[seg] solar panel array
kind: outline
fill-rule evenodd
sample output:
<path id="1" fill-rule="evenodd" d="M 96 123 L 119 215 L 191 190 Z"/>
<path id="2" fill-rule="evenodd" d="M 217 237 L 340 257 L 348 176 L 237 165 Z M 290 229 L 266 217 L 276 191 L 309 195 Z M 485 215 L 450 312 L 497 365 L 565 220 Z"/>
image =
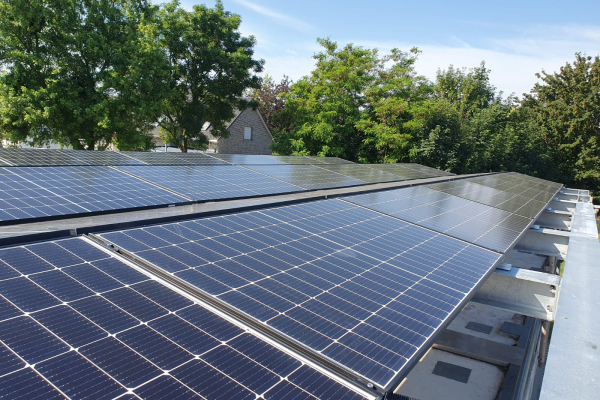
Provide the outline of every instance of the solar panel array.
<path id="1" fill-rule="evenodd" d="M 303 204 L 103 234 L 102 238 L 146 261 L 236 310 L 250 316 L 268 330 L 286 335 L 290 340 L 309 349 L 318 356 L 332 361 L 381 388 L 387 388 L 407 370 L 409 362 L 422 353 L 434 335 L 466 301 L 469 295 L 500 258 L 499 254 L 340 200 L 326 200 Z"/>
<path id="2" fill-rule="evenodd" d="M 168 152 L 152 152 L 130 151 L 121 152 L 130 157 L 138 160 L 146 164 L 153 165 L 228 165 L 229 163 L 206 154 L 197 152 L 184 153 Z"/>
<path id="3" fill-rule="evenodd" d="M 378 183 L 398 181 L 402 179 L 397 175 L 371 168 L 367 165 L 355 164 L 333 164 L 331 165 L 320 165 L 317 167 L 333 172 L 361 180 L 366 183 Z"/>
<path id="4" fill-rule="evenodd" d="M 143 163 L 121 153 L 112 151 L 63 150 L 40 149 L 30 148 L 0 148 L 0 161 L 2 161 L 2 165 L 25 166 L 66 166 L 89 165 L 142 165 Z"/>
<path id="5" fill-rule="evenodd" d="M 445 176 L 452 176 L 454 174 L 443 171 L 421 166 L 417 164 L 369 164 L 369 167 L 377 170 L 396 175 L 402 180 L 417 179 Z"/>
<path id="6" fill-rule="evenodd" d="M 266 175 L 271 176 L 296 186 L 311 190 L 320 189 L 327 189 L 339 187 L 345 187 L 364 184 L 367 182 L 331 171 L 326 170 L 314 165 L 252 165 L 246 167 Z"/>
<path id="7" fill-rule="evenodd" d="M 194 166 L 158 166 L 120 167 L 120 169 L 131 174 L 199 201 L 237 198 L 303 191 L 304 189 L 242 167 L 232 165 L 224 166 L 199 165 Z"/>
<path id="8" fill-rule="evenodd" d="M 10 399 L 149 399 L 263 399 L 267 400 L 298 399 L 358 400 L 364 398 L 309 366 L 206 308 L 93 246 L 80 238 L 75 238 L 0 250 L 0 398 Z"/>
<path id="9" fill-rule="evenodd" d="M 189 202 L 186 199 L 109 167 L 103 166 L 60 166 L 58 167 L 8 167 L 0 168 L 0 221 L 24 220 L 29 218 L 52 217 L 85 213 L 143 207 Z"/>
<path id="10" fill-rule="evenodd" d="M 375 193 L 350 196 L 345 198 L 346 200 L 427 228 L 503 253 L 511 247 L 521 234 L 531 223 L 531 219 L 439 191 L 430 189 L 428 185 L 398 189 Z"/>

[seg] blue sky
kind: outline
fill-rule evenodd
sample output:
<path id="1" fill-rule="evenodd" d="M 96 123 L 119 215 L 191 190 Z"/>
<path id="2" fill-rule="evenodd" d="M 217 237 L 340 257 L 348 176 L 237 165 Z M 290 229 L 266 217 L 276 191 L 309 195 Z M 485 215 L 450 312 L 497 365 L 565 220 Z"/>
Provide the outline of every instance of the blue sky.
<path id="1" fill-rule="evenodd" d="M 544 70 L 554 72 L 567 62 L 573 62 L 575 52 L 583 52 L 594 56 L 600 54 L 600 1 L 488 1 L 396 1 L 314 0 L 292 1 L 258 0 L 223 0 L 225 9 L 242 16 L 241 32 L 245 35 L 254 35 L 257 40 L 255 56 L 266 60 L 265 71 L 278 81 L 285 73 L 295 80 L 310 73 L 314 65 L 312 55 L 320 50 L 315 38 L 328 37 L 342 45 L 349 42 L 371 48 L 376 47 L 383 53 L 394 47 L 407 50 L 416 45 L 423 51 L 416 66 L 417 72 L 433 80 L 438 68 L 446 68 L 451 64 L 457 67 L 476 67 L 483 59 L 490 70 L 491 83 L 506 94 L 528 92 L 537 80 L 535 73 Z M 181 0 L 182 7 L 189 8 L 203 1 Z M 207 0 L 205 4 L 213 6 L 215 0 Z"/>

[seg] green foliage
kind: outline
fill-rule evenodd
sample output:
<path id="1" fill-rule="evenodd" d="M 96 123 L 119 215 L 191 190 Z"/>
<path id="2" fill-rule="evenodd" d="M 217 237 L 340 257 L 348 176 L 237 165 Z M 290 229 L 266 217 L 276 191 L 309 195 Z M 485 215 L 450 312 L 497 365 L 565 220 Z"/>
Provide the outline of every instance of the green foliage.
<path id="1" fill-rule="evenodd" d="M 116 139 L 125 146 L 140 140 L 136 137 L 151 128 L 150 122 L 157 117 L 160 110 L 154 83 L 161 80 L 165 64 L 157 41 L 156 16 L 157 8 L 145 1 L 127 0 L 34 0 L 28 1 L 10 0 L 2 3 L 0 10 L 0 62 L 4 70 L 0 84 L 0 130 L 10 141 L 28 141 L 35 145 L 41 145 L 51 140 L 78 149 L 105 148 Z"/>
<path id="2" fill-rule="evenodd" d="M 166 94 L 162 103 L 163 114 L 159 120 L 160 130 L 164 140 L 179 147 L 183 153 L 190 147 L 205 149 L 208 144 L 207 137 L 201 133 L 201 126 L 207 121 L 211 123 L 213 136 L 227 136 L 226 123 L 234 117 L 234 108 L 245 109 L 251 104 L 241 97 L 246 89 L 260 89 L 261 79 L 253 74 L 262 71 L 264 61 L 252 59 L 255 41 L 254 37 L 242 37 L 238 29 L 241 21 L 240 16 L 225 11 L 219 0 L 213 8 L 195 5 L 190 13 L 182 9 L 176 0 L 165 5 L 160 13 L 161 25 L 161 45 L 165 52 L 168 60 L 168 77 L 164 84 Z"/>
<path id="3" fill-rule="evenodd" d="M 542 81 L 534 86 L 530 94 L 525 95 L 523 105 L 529 109 L 532 117 L 539 129 L 540 135 L 550 152 L 552 162 L 556 165 L 559 177 L 563 182 L 598 191 L 600 187 L 600 57 L 593 57 L 577 54 L 574 64 L 567 63 L 558 73 L 550 74 L 543 71 L 537 75 Z"/>

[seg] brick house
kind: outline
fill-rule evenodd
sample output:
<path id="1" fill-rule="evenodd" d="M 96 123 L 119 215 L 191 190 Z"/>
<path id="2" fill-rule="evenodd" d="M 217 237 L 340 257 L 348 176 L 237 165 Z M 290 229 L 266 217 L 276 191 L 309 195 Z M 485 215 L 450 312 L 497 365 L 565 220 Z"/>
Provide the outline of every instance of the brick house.
<path id="1" fill-rule="evenodd" d="M 202 130 L 209 140 L 209 148 L 205 151 L 226 154 L 272 154 L 269 146 L 272 142 L 273 138 L 269 129 L 264 119 L 258 110 L 253 110 L 249 108 L 243 111 L 236 110 L 236 114 L 232 120 L 227 124 L 227 129 L 230 134 L 229 138 L 216 138 L 212 136 L 210 124 L 206 123 Z"/>
<path id="2" fill-rule="evenodd" d="M 205 152 L 210 152 L 226 154 L 257 154 L 270 155 L 271 151 L 269 147 L 273 139 L 271 133 L 259 111 L 249 108 L 241 112 L 236 109 L 234 118 L 226 125 L 230 135 L 228 138 L 216 138 L 212 136 L 210 123 L 206 122 L 202 128 L 202 132 L 206 135 L 209 141 L 209 146 Z M 164 148 L 163 140 L 158 137 L 159 128 L 157 127 L 152 132 L 157 150 Z"/>

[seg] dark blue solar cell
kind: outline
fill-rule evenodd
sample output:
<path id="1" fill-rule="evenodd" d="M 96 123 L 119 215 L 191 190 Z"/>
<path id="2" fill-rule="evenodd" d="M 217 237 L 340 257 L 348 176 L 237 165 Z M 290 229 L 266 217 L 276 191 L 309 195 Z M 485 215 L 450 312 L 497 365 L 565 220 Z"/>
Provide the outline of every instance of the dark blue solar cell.
<path id="1" fill-rule="evenodd" d="M 149 233 L 159 238 L 172 244 L 178 244 L 188 242 L 187 238 L 177 234 L 170 230 L 165 229 L 164 227 L 158 226 L 143 228 L 144 231 Z"/>
<path id="2" fill-rule="evenodd" d="M 353 330 L 354 333 L 363 337 L 374 343 L 375 343 L 395 353 L 407 358 L 412 357 L 417 349 L 417 347 L 409 344 L 401 340 L 369 325 L 362 323 Z"/>
<path id="3" fill-rule="evenodd" d="M 0 342 L 0 376 L 4 375 L 17 370 L 24 367 L 25 363 L 22 361 L 13 353 L 5 346 Z"/>
<path id="4" fill-rule="evenodd" d="M 38 272 L 54 269 L 52 265 L 30 252 L 24 248 L 19 247 L 15 248 L 12 248 L 0 250 L 0 260 L 1 260 L 20 272 L 25 275 Z"/>
<path id="5" fill-rule="evenodd" d="M 36 365 L 36 369 L 53 384 L 72 399 L 85 399 L 89 398 L 100 399 L 111 399 L 126 392 L 124 388 L 80 355 L 73 351 L 69 352 Z"/>
<path id="6" fill-rule="evenodd" d="M 201 356 L 205 362 L 256 393 L 262 393 L 277 383 L 280 379 L 278 376 L 246 357 L 227 346 L 220 346 Z"/>
<path id="7" fill-rule="evenodd" d="M 386 304 L 399 294 L 397 293 L 392 293 L 388 290 L 386 291 L 383 287 L 381 291 L 384 291 L 385 295 L 371 289 L 380 289 L 373 283 L 359 276 L 354 278 L 350 281 L 346 282 L 339 286 L 341 288 L 351 292 L 360 294 L 360 296 L 380 305 L 380 306 L 384 306 Z M 359 284 L 354 280 L 358 280 Z"/>
<path id="8" fill-rule="evenodd" d="M 297 304 L 308 300 L 309 296 L 306 295 L 272 279 L 268 278 L 255 283 L 259 286 L 267 290 L 291 301 Z"/>
<path id="9" fill-rule="evenodd" d="M 143 322 L 157 318 L 168 313 L 168 311 L 140 294 L 129 288 L 123 288 L 105 293 L 103 296 L 104 297 L 119 307 Z"/>
<path id="10" fill-rule="evenodd" d="M 234 261 L 262 275 L 267 276 L 275 274 L 280 272 L 280 269 L 275 268 L 260 261 L 252 257 L 255 254 L 261 254 L 259 253 L 253 253 L 249 255 L 242 255 L 234 258 L 230 260 L 226 260 L 222 262 Z"/>
<path id="11" fill-rule="evenodd" d="M 278 258 L 266 253 L 262 251 L 258 251 L 249 254 L 249 256 L 256 260 L 265 264 L 280 271 L 286 270 L 292 267 L 292 265 Z"/>
<path id="12" fill-rule="evenodd" d="M 171 371 L 171 375 L 207 399 L 224 400 L 230 399 L 251 400 L 255 399 L 256 395 L 200 360 L 195 360 Z"/>
<path id="13" fill-rule="evenodd" d="M 221 341 L 226 341 L 244 332 L 243 330 L 218 316 L 199 306 L 196 305 L 179 311 L 176 314 L 190 323 Z"/>
<path id="14" fill-rule="evenodd" d="M 162 248 L 161 247 L 160 252 L 174 259 L 183 264 L 187 267 L 192 268 L 203 265 L 207 263 L 207 261 L 195 255 L 176 246 L 172 246 L 168 247 Z M 180 268 L 179 264 L 176 264 L 175 269 L 181 270 L 184 268 Z M 137 254 L 143 256 L 144 252 Z M 160 262 L 159 259 L 155 261 Z M 175 272 L 170 270 L 169 272 Z"/>
<path id="15" fill-rule="evenodd" d="M 0 280 L 3 280 L 11 278 L 20 276 L 20 273 L 5 263 L 1 261 L 0 262 Z"/>
<path id="16" fill-rule="evenodd" d="M 387 308 L 380 311 L 376 314 L 404 327 L 420 334 L 424 336 L 428 336 L 433 333 L 435 329 L 418 321 L 408 317 L 393 310 Z"/>
<path id="17" fill-rule="evenodd" d="M 212 239 L 205 239 L 197 242 L 196 243 L 213 251 L 223 256 L 222 258 L 230 258 L 235 256 L 241 254 L 241 252 L 235 249 L 228 246 L 222 244 Z"/>
<path id="18" fill-rule="evenodd" d="M 248 268 L 238 262 L 239 258 L 236 258 L 233 260 L 230 259 L 221 261 L 214 263 L 220 268 L 248 281 L 255 281 L 261 279 L 265 277 L 265 275 L 257 272 L 253 269 Z M 217 277 L 211 274 L 210 276 Z"/>
<path id="19" fill-rule="evenodd" d="M 213 262 L 225 259 L 225 256 L 214 251 L 197 243 L 185 243 L 178 246 L 178 247 L 183 249 L 209 262 Z"/>
<path id="20" fill-rule="evenodd" d="M 317 288 L 321 291 L 328 290 L 332 288 L 335 285 L 329 281 L 328 281 L 310 273 L 301 268 L 293 268 L 285 272 L 290 275 L 299 280 L 307 283 Z M 280 282 L 285 283 L 281 279 Z M 313 270 L 316 269 L 313 265 Z M 307 293 L 305 290 L 303 293 Z"/>
<path id="21" fill-rule="evenodd" d="M 362 320 L 367 318 L 372 315 L 372 313 L 349 302 L 341 298 L 334 296 L 329 293 L 324 293 L 315 299 L 330 306 L 336 309 L 357 319 Z"/>
<path id="22" fill-rule="evenodd" d="M 336 258 L 332 257 L 325 257 L 325 258 L 313 261 L 309 264 L 305 264 L 299 268 L 306 268 L 312 265 L 338 277 L 338 279 L 343 278 L 338 282 L 340 283 L 357 275 L 363 272 L 363 270 L 359 269 L 352 265 L 344 262 Z"/>
<path id="23" fill-rule="evenodd" d="M 152 300 L 170 311 L 175 311 L 193 304 L 193 302 L 172 290 L 157 282 L 152 280 L 150 280 L 131 286 L 131 288 Z"/>
<path id="24" fill-rule="evenodd" d="M 3 298 L 1 296 L 0 298 L 0 321 L 6 320 L 6 319 L 21 315 L 23 313 L 22 312 L 9 302 Z"/>
<path id="25" fill-rule="evenodd" d="M 232 291 L 219 296 L 220 299 L 256 318 L 261 321 L 266 321 L 280 314 L 278 312 L 250 298 L 239 292 Z"/>
<path id="26" fill-rule="evenodd" d="M 135 393 L 144 400 L 162 400 L 166 399 L 173 400 L 184 400 L 193 399 L 202 400 L 202 398 L 173 378 L 169 376 L 162 376 L 146 384 L 135 390 Z"/>
<path id="27" fill-rule="evenodd" d="M 282 399 L 305 400 L 315 400 L 315 397 L 300 389 L 287 381 L 283 381 L 277 385 L 266 393 L 264 396 L 265 400 L 278 400 Z"/>
<path id="28" fill-rule="evenodd" d="M 189 268 L 188 266 L 181 262 L 157 250 L 146 250 L 137 253 L 138 256 L 169 272 L 175 272 L 184 270 Z"/>
<path id="29" fill-rule="evenodd" d="M 185 349 L 194 354 L 199 355 L 219 345 L 221 343 L 207 334 L 174 315 L 171 314 L 150 322 L 148 325 Z"/>
<path id="30" fill-rule="evenodd" d="M 82 263 L 84 260 L 77 256 L 54 243 L 43 243 L 41 244 L 31 245 L 26 248 L 50 263 L 59 268 Z"/>
<path id="31" fill-rule="evenodd" d="M 57 241 L 56 244 L 68 250 L 79 257 L 87 261 L 94 261 L 110 257 L 108 254 L 96 248 L 92 245 L 80 239 L 69 239 L 65 240 Z"/>
<path id="32" fill-rule="evenodd" d="M 62 271 L 94 291 L 99 293 L 122 287 L 122 284 L 105 273 L 88 264 L 81 264 L 75 266 L 64 268 Z"/>
<path id="33" fill-rule="evenodd" d="M 347 329 L 351 329 L 359 323 L 359 320 L 352 317 L 330 306 L 319 301 L 313 299 L 303 304 L 302 307 L 342 327 Z"/>
<path id="34" fill-rule="evenodd" d="M 124 284 L 128 284 L 130 285 L 150 279 L 148 277 L 128 266 L 118 260 L 113 258 L 93 262 L 92 265 Z"/>
<path id="35" fill-rule="evenodd" d="M 279 263 L 284 262 L 293 266 L 295 266 L 303 264 L 307 261 L 315 259 L 314 257 L 310 257 L 304 260 L 297 257 L 291 254 L 284 250 L 282 250 L 276 247 L 271 247 L 260 251 L 279 260 Z"/>
<path id="36" fill-rule="evenodd" d="M 257 250 L 251 246 L 247 244 L 234 239 L 229 236 L 220 236 L 213 239 L 216 243 L 217 242 L 222 245 L 233 249 L 241 253 L 247 253 Z M 219 251 L 216 248 L 215 251 Z"/>
<path id="37" fill-rule="evenodd" d="M 129 388 L 137 387 L 147 381 L 162 374 L 162 371 L 141 357 L 114 338 L 111 337 L 95 342 L 80 349 L 80 353 L 122 384 Z"/>
<path id="38" fill-rule="evenodd" d="M 290 376 L 288 380 L 321 400 L 336 400 L 340 399 L 349 400 L 361 400 L 365 398 L 348 389 L 329 378 L 306 365 L 304 365 Z"/>
<path id="39" fill-rule="evenodd" d="M 241 278 L 240 277 L 229 272 L 224 269 L 220 268 L 213 264 L 210 264 L 196 268 L 196 271 L 208 276 L 227 286 L 231 288 L 237 288 L 250 283 L 246 280 Z"/>
<path id="40" fill-rule="evenodd" d="M 381 308 L 381 305 L 377 303 L 359 295 L 354 291 L 345 289 L 341 287 L 337 287 L 329 291 L 330 293 L 347 301 L 368 311 L 375 312 Z"/>
<path id="41" fill-rule="evenodd" d="M 2 281 L 0 281 L 0 293 L 10 301 L 22 310 L 26 312 L 33 312 L 45 308 L 60 304 L 60 301 L 27 279 L 23 277 Z"/>
<path id="42" fill-rule="evenodd" d="M 177 223 L 164 225 L 162 227 L 167 230 L 185 238 L 188 240 L 197 240 L 205 238 L 206 236 L 193 229 L 192 230 L 194 224 L 198 229 L 198 225 L 192 222 L 185 222 L 181 223 Z"/>
<path id="43" fill-rule="evenodd" d="M 145 325 L 128 330 L 117 335 L 118 339 L 123 342 L 150 361 L 165 370 L 171 370 L 193 358 L 194 356 Z"/>
<path id="44" fill-rule="evenodd" d="M 141 251 L 150 249 L 151 247 L 146 245 L 141 242 L 134 239 L 128 236 L 121 232 L 115 232 L 111 233 L 102 234 L 102 237 L 114 243 L 119 247 L 131 252 Z"/>
<path id="45" fill-rule="evenodd" d="M 253 231 L 244 233 L 239 232 L 229 235 L 228 237 L 244 244 L 250 247 L 246 252 L 254 251 L 255 250 L 259 250 L 268 247 L 269 245 L 260 240 L 259 236 L 255 235 Z"/>
<path id="46" fill-rule="evenodd" d="M 400 325 L 394 323 L 390 321 L 379 316 L 375 315 L 366 320 L 365 323 L 402 340 L 407 343 L 411 344 L 414 346 L 419 347 L 426 341 L 426 337 L 423 336 Z"/>
<path id="47" fill-rule="evenodd" d="M 54 388 L 39 375 L 30 368 L 26 368 L 11 374 L 0 377 L 0 398 L 4 398 L 14 400 L 54 400 L 67 399 Z"/>
<path id="48" fill-rule="evenodd" d="M 166 241 L 141 229 L 136 229 L 132 230 L 127 230 L 126 235 L 152 248 L 158 248 L 168 246 L 169 242 Z"/>
<path id="49" fill-rule="evenodd" d="M 70 345 L 75 348 L 106 337 L 107 333 L 91 322 L 67 306 L 59 306 L 43 310 L 30 315 Z"/>
<path id="50" fill-rule="evenodd" d="M 301 307 L 297 307 L 286 312 L 287 316 L 304 325 L 332 339 L 337 339 L 348 332 L 345 329 Z"/>
<path id="51" fill-rule="evenodd" d="M 62 353 L 68 351 L 69 347 L 32 319 L 28 317 L 19 317 L 0 323 L 0 340 L 30 364 L 34 364 L 41 361 Z"/>
<path id="52" fill-rule="evenodd" d="M 140 322 L 115 306 L 103 298 L 98 296 L 94 296 L 70 303 L 69 305 L 95 323 L 112 334 L 140 324 Z"/>
<path id="53" fill-rule="evenodd" d="M 315 281 L 314 285 L 323 288 L 328 287 L 329 284 L 339 284 L 347 280 L 336 274 L 319 267 L 311 263 L 300 266 L 295 269 L 288 270 L 288 273 L 297 277 L 305 276 L 304 271 L 323 280 L 328 283 L 324 283 L 319 281 Z M 306 280 L 309 281 L 308 276 L 307 276 Z"/>
<path id="54" fill-rule="evenodd" d="M 244 334 L 232 340 L 228 343 L 234 349 L 255 361 L 259 364 L 277 374 L 282 376 L 286 376 L 298 368 L 301 364 L 299 361 L 286 354 L 256 337 L 249 334 Z"/>
<path id="55" fill-rule="evenodd" d="M 322 353 L 368 378 L 373 380 L 375 382 L 382 382 L 387 383 L 394 375 L 394 371 L 373 360 L 362 355 L 340 344 L 335 343 Z"/>
<path id="56" fill-rule="evenodd" d="M 406 359 L 400 355 L 393 352 L 358 335 L 351 333 L 349 333 L 337 341 L 341 344 L 373 360 L 375 360 L 379 363 L 395 371 L 399 370 L 406 362 Z"/>
<path id="57" fill-rule="evenodd" d="M 238 290 L 248 296 L 263 304 L 280 312 L 284 312 L 294 307 L 294 303 L 284 299 L 284 298 L 277 295 L 258 286 L 254 285 L 248 285 Z"/>
<path id="58" fill-rule="evenodd" d="M 318 351 L 322 350 L 333 342 L 332 340 L 314 330 L 307 327 L 284 315 L 282 315 L 270 321 L 267 324 L 277 329 L 300 342 Z"/>
<path id="59" fill-rule="evenodd" d="M 76 281 L 66 274 L 59 270 L 55 270 L 32 275 L 29 278 L 55 296 L 65 302 L 72 301 L 95 294 L 90 290 Z"/>
<path id="60" fill-rule="evenodd" d="M 187 270 L 176 273 L 175 275 L 180 278 L 184 280 L 194 286 L 210 294 L 214 295 L 218 295 L 231 290 L 231 288 L 213 279 L 208 276 L 201 273 L 196 270 Z"/>

